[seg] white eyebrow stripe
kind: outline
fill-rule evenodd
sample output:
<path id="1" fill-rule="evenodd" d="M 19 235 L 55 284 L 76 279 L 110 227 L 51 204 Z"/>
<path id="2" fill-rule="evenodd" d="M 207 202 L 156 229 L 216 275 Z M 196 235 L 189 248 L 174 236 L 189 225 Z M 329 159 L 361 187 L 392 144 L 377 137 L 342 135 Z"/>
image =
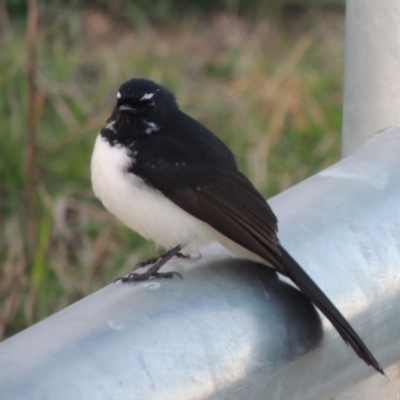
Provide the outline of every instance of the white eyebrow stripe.
<path id="1" fill-rule="evenodd" d="M 116 96 L 118 99 L 121 98 L 121 93 L 119 92 L 118 91 Z"/>
<path id="2" fill-rule="evenodd" d="M 141 99 L 139 100 L 141 101 L 146 100 L 150 100 L 154 95 L 154 93 L 145 93 Z"/>

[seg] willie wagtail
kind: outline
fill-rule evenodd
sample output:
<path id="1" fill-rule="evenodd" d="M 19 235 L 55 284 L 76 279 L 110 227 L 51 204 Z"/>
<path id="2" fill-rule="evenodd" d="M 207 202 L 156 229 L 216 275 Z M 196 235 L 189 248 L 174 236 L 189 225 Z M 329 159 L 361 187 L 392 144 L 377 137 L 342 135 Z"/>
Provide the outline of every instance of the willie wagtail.
<path id="1" fill-rule="evenodd" d="M 174 277 L 175 272 L 159 273 L 160 267 L 175 256 L 197 251 L 201 247 L 215 240 L 240 256 L 265 264 L 291 279 L 331 322 L 342 337 L 366 363 L 382 373 L 382 368 L 358 335 L 338 310 L 307 274 L 279 243 L 277 236 L 277 219 L 266 201 L 247 178 L 238 169 L 234 156 L 224 143 L 205 127 L 180 110 L 172 94 L 164 87 L 146 79 L 132 79 L 121 86 L 117 94 L 117 102 L 111 116 L 97 137 L 91 162 L 91 176 L 94 192 L 106 208 L 129 227 L 145 237 L 169 250 L 159 258 L 140 264 L 145 265 L 156 261 L 144 274 L 132 273 L 120 280 L 124 282 L 144 280 L 150 277 Z"/>

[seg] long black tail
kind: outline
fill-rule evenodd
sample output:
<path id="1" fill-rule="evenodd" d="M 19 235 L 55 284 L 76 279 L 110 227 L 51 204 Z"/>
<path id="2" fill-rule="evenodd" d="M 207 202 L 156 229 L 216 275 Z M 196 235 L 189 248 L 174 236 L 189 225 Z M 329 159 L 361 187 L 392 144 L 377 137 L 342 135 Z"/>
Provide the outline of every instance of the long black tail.
<path id="1" fill-rule="evenodd" d="M 282 253 L 281 262 L 286 274 L 299 288 L 318 308 L 330 321 L 347 344 L 351 346 L 359 357 L 378 371 L 384 375 L 383 369 L 355 331 L 339 311 L 316 284 L 282 246 L 279 247 Z"/>

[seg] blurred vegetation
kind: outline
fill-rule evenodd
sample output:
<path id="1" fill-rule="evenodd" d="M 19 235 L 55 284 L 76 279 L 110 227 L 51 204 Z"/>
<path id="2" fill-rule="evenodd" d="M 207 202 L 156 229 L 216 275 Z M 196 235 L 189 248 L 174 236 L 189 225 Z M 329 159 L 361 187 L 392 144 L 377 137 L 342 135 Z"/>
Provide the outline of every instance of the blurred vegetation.
<path id="1" fill-rule="evenodd" d="M 301 14 L 260 14 L 255 18 L 237 12 L 240 1 L 216 1 L 203 3 L 229 5 L 224 12 L 201 14 L 180 11 L 179 16 L 166 6 L 176 2 L 154 2 L 167 7 L 162 14 L 165 23 L 158 24 L 137 11 L 132 2 L 116 1 L 124 10 L 124 16 L 107 8 L 112 2 L 88 2 L 88 9 L 75 1 L 39 2 L 37 22 L 34 13 L 35 0 L 29 0 L 29 7 L 21 0 L 6 8 L 4 0 L 0 4 L 0 329 L 0 336 L 7 337 L 103 286 L 122 274 L 128 273 L 135 263 L 155 252 L 155 248 L 124 227 L 104 210 L 92 194 L 89 172 L 90 157 L 96 134 L 109 116 L 119 84 L 132 77 L 147 77 L 168 86 L 175 94 L 182 108 L 219 135 L 234 151 L 241 167 L 265 196 L 272 196 L 338 160 L 341 120 L 343 38 L 343 16 L 341 12 L 309 10 Z"/>
<path id="2" fill-rule="evenodd" d="M 198 16 L 206 16 L 212 13 L 221 12 L 254 18 L 267 13 L 273 14 L 275 18 L 290 14 L 300 14 L 312 9 L 344 11 L 345 0 L 188 0 L 184 1 L 178 0 L 153 0 L 150 8 L 148 0 L 37 0 L 40 6 L 46 9 L 47 19 L 53 14 L 57 14 L 61 8 L 71 7 L 77 10 L 88 9 L 103 12 L 119 23 L 124 22 L 141 25 L 148 22 L 164 23 L 168 24 L 175 18 L 189 14 L 194 14 Z M 8 5 L 8 12 L 14 20 L 24 20 L 27 10 L 27 0 L 11 0 Z"/>

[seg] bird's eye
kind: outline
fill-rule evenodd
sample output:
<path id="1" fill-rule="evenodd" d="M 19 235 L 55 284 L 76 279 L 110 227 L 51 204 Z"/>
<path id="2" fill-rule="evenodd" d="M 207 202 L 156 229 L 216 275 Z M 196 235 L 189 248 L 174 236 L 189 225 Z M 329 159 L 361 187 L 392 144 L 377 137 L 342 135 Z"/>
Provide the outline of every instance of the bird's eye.
<path id="1" fill-rule="evenodd" d="M 128 99 L 124 98 L 124 99 L 121 98 L 117 100 L 117 107 L 118 111 L 123 112 L 128 112 L 136 114 L 143 114 L 152 109 L 155 107 L 155 102 L 151 99 L 142 100 Z"/>
<path id="2" fill-rule="evenodd" d="M 154 100 L 150 99 L 148 100 L 141 100 L 135 103 L 137 109 L 140 110 L 146 111 L 147 110 L 152 109 L 155 107 L 155 103 Z"/>

